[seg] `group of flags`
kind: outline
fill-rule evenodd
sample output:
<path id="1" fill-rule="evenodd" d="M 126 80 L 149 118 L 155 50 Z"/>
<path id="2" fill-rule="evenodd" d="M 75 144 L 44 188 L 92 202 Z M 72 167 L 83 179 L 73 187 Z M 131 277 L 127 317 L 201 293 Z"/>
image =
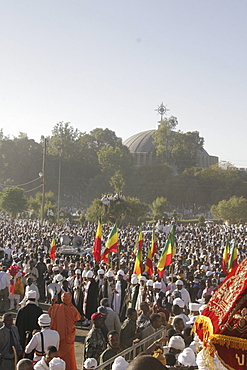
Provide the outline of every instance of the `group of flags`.
<path id="1" fill-rule="evenodd" d="M 116 253 L 118 250 L 118 232 L 117 225 L 115 224 L 112 229 L 109 235 L 104 248 L 101 252 L 102 231 L 102 226 L 100 221 L 98 221 L 98 225 L 94 242 L 93 251 L 94 258 L 96 262 L 98 262 L 102 260 L 107 263 L 108 262 L 109 254 L 112 253 Z"/>
<path id="2" fill-rule="evenodd" d="M 222 260 L 222 269 L 225 275 L 232 271 L 233 268 L 237 266 L 238 253 L 237 250 L 236 241 L 235 239 L 231 247 L 229 241 L 227 241 L 224 250 Z"/>

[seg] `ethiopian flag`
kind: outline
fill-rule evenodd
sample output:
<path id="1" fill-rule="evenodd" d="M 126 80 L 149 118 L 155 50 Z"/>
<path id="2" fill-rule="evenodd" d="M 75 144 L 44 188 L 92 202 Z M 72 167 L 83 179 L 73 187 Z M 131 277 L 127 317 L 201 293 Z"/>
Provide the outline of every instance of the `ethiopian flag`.
<path id="1" fill-rule="evenodd" d="M 157 254 L 157 244 L 155 231 L 153 228 L 152 234 L 151 249 L 151 253 L 152 257 L 156 252 Z"/>
<path id="2" fill-rule="evenodd" d="M 118 234 L 117 225 L 115 224 L 110 233 L 106 242 L 105 247 L 102 254 L 101 259 L 105 261 L 107 264 L 108 260 L 108 257 L 110 252 L 116 253 L 118 249 Z"/>
<path id="3" fill-rule="evenodd" d="M 142 272 L 142 251 L 143 239 L 142 228 L 140 228 L 139 233 L 137 240 L 136 247 L 136 258 L 133 273 L 137 275 L 138 277 L 141 276 Z"/>
<path id="4" fill-rule="evenodd" d="M 173 253 L 172 240 L 171 234 L 169 234 L 166 243 L 164 247 L 161 255 L 159 259 L 157 267 L 158 269 L 158 273 L 159 277 L 163 277 L 164 272 L 164 268 L 165 266 L 169 266 L 172 262 Z"/>
<path id="5" fill-rule="evenodd" d="M 146 272 L 151 276 L 153 273 L 152 255 L 152 243 L 151 245 L 148 249 L 147 257 L 146 262 L 145 272 Z"/>
<path id="6" fill-rule="evenodd" d="M 101 248 L 102 230 L 102 226 L 100 221 L 98 221 L 98 225 L 94 242 L 93 251 L 94 258 L 96 262 L 99 262 L 101 258 Z"/>
<path id="7" fill-rule="evenodd" d="M 231 249 L 230 260 L 229 258 L 228 267 L 228 272 L 231 272 L 233 268 L 237 266 L 237 260 L 238 256 L 236 244 L 236 240 L 235 240 Z"/>
<path id="8" fill-rule="evenodd" d="M 228 273 L 228 266 L 230 255 L 229 245 L 229 241 L 227 241 L 224 250 L 222 260 L 221 266 L 222 264 L 222 269 L 225 275 L 229 274 Z"/>
<path id="9" fill-rule="evenodd" d="M 55 260 L 56 256 L 56 241 L 55 237 L 53 237 L 51 243 L 49 251 L 49 257 L 53 260 Z"/>

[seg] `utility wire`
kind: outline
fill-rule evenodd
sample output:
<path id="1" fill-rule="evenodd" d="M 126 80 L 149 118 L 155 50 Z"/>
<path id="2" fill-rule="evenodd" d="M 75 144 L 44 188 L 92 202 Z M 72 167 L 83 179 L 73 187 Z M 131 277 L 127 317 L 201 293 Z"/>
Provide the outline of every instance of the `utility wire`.
<path id="1" fill-rule="evenodd" d="M 16 185 L 14 184 L 8 185 L 4 184 L 0 184 L 0 186 L 5 187 L 9 187 L 16 186 L 18 187 L 27 185 L 34 182 L 41 179 L 40 178 L 39 176 L 38 178 L 37 178 L 26 183 Z"/>
<path id="2" fill-rule="evenodd" d="M 40 185 L 35 188 L 28 190 L 24 191 L 24 193 L 30 192 L 35 190 L 43 186 L 42 185 L 41 183 Z"/>

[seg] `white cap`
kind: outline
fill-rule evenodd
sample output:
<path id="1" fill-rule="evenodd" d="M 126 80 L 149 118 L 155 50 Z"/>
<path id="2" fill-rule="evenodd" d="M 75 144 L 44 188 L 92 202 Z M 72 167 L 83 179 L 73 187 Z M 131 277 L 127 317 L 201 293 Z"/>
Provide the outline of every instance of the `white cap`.
<path id="1" fill-rule="evenodd" d="M 62 359 L 58 357 L 54 357 L 49 363 L 49 369 L 58 370 L 64 370 L 66 369 L 66 365 L 65 361 L 62 360 Z"/>
<path id="2" fill-rule="evenodd" d="M 177 280 L 175 283 L 175 285 L 183 285 L 183 281 L 181 280 Z"/>
<path id="3" fill-rule="evenodd" d="M 180 307 L 180 308 L 184 308 L 185 306 L 185 305 L 184 301 L 180 298 L 175 298 L 173 301 L 173 305 L 176 305 Z"/>
<path id="4" fill-rule="evenodd" d="M 184 339 L 180 336 L 172 336 L 169 341 L 168 346 L 170 348 L 172 348 L 183 351 L 184 347 L 185 349 L 185 344 Z"/>
<path id="5" fill-rule="evenodd" d="M 86 359 L 83 365 L 84 368 L 88 370 L 88 369 L 92 369 L 96 367 L 97 367 L 97 360 L 94 358 L 89 358 L 87 359 Z"/>
<path id="6" fill-rule="evenodd" d="M 39 326 L 49 326 L 51 321 L 51 319 L 49 315 L 47 314 L 43 314 L 39 316 L 38 321 Z"/>
<path id="7" fill-rule="evenodd" d="M 146 284 L 148 286 L 153 287 L 153 281 L 152 280 L 148 280 Z"/>
<path id="8" fill-rule="evenodd" d="M 200 270 L 202 270 L 207 271 L 208 267 L 206 265 L 202 265 L 200 268 Z"/>
<path id="9" fill-rule="evenodd" d="M 147 280 L 145 276 L 140 276 L 139 281 L 143 281 L 146 282 Z"/>
<path id="10" fill-rule="evenodd" d="M 184 349 L 183 352 L 180 353 L 178 357 L 178 362 L 184 366 L 196 366 L 196 358 L 195 354 L 191 348 L 188 347 Z"/>
<path id="11" fill-rule="evenodd" d="M 58 265 L 54 265 L 52 269 L 52 271 L 59 271 L 59 266 Z"/>
<path id="12" fill-rule="evenodd" d="M 123 275 L 125 275 L 123 270 L 118 270 L 117 275 L 125 276 Z"/>
<path id="13" fill-rule="evenodd" d="M 214 273 L 211 271 L 207 271 L 206 274 L 207 277 L 209 277 L 213 275 Z"/>
<path id="14" fill-rule="evenodd" d="M 132 275 L 131 278 L 131 284 L 135 285 L 138 284 L 138 278 L 137 277 Z"/>
<path id="15" fill-rule="evenodd" d="M 93 273 L 90 269 L 86 274 L 86 277 L 89 278 L 93 278 Z"/>
<path id="16" fill-rule="evenodd" d="M 199 311 L 199 310 L 201 306 L 201 304 L 197 303 L 189 303 L 189 310 L 192 311 L 196 312 Z"/>
<path id="17" fill-rule="evenodd" d="M 103 269 L 99 269 L 97 273 L 98 275 L 102 275 L 100 274 L 104 275 L 104 273 L 105 273 Z"/>
<path id="18" fill-rule="evenodd" d="M 156 289 L 161 289 L 161 282 L 154 282 L 153 284 L 153 288 Z"/>
<path id="19" fill-rule="evenodd" d="M 121 356 L 118 356 L 114 361 L 112 365 L 112 370 L 124 370 L 128 367 L 129 363 Z"/>
<path id="20" fill-rule="evenodd" d="M 61 274 L 57 274 L 59 275 L 56 275 L 56 281 L 58 281 L 58 282 L 63 280 L 63 276 Z"/>
<path id="21" fill-rule="evenodd" d="M 80 269 L 76 269 L 75 272 L 76 276 L 77 275 L 81 274 L 81 270 Z"/>
<path id="22" fill-rule="evenodd" d="M 29 292 L 28 290 L 27 298 L 30 299 L 36 299 L 37 294 L 36 291 L 32 290 L 30 290 Z"/>
<path id="23" fill-rule="evenodd" d="M 108 277 L 114 277 L 114 274 L 112 270 L 108 270 L 106 274 L 106 277 L 110 278 Z"/>

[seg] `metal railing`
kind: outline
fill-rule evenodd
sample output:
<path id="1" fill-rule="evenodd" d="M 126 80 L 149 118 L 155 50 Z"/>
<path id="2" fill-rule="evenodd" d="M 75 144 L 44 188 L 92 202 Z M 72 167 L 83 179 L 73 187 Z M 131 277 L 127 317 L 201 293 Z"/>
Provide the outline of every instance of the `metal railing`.
<path id="1" fill-rule="evenodd" d="M 113 357 L 101 364 L 96 367 L 95 370 L 100 370 L 104 369 L 113 363 L 116 358 L 120 356 L 124 357 L 126 361 L 130 361 L 134 359 L 138 353 L 145 351 L 155 340 L 156 340 L 160 339 L 165 329 L 166 328 L 161 328 L 156 332 L 149 336 L 149 337 L 145 338 L 136 344 L 124 350 L 115 356 Z"/>

